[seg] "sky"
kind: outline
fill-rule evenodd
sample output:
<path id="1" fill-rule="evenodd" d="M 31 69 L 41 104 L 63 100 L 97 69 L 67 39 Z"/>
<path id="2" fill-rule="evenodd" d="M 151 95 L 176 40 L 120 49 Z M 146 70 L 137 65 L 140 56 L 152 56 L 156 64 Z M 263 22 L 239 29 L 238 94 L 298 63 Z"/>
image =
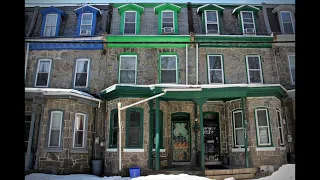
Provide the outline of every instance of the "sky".
<path id="1" fill-rule="evenodd" d="M 248 4 L 260 4 L 263 2 L 267 4 L 295 4 L 295 0 L 25 0 L 25 4 L 32 3 L 104 3 L 130 3 L 128 2 L 137 3 L 162 3 L 166 2 L 177 3 L 184 3 L 188 2 L 195 3 L 208 3 L 229 4 L 243 4 L 241 3 Z"/>

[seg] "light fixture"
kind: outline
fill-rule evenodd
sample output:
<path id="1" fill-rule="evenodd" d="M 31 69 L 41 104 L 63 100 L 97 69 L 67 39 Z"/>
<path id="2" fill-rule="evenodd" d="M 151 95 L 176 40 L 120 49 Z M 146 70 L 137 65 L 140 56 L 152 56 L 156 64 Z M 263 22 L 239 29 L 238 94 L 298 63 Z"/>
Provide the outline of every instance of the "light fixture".
<path id="1" fill-rule="evenodd" d="M 95 144 L 99 144 L 99 137 L 97 135 L 95 138 Z"/>

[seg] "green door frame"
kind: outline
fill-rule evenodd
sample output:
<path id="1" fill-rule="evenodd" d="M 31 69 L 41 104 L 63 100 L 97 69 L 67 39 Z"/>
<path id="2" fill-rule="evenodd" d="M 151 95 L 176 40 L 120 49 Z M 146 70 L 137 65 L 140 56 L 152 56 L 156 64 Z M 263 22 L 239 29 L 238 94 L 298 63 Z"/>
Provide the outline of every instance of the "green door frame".
<path id="1" fill-rule="evenodd" d="M 220 118 L 220 113 L 219 112 L 211 111 L 205 111 L 204 113 L 203 111 L 203 116 L 204 118 L 206 114 L 218 114 L 218 118 L 219 132 L 219 138 L 220 144 L 219 142 L 220 146 L 220 150 L 219 148 L 220 152 L 219 151 L 220 155 L 221 158 L 221 133 Z"/>

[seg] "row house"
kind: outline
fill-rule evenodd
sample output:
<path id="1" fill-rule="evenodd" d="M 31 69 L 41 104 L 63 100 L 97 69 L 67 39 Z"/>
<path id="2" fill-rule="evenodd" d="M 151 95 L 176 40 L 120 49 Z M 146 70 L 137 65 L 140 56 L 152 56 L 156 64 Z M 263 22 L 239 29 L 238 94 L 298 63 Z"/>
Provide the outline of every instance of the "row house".
<path id="1" fill-rule="evenodd" d="M 294 41 L 295 25 L 295 6 L 263 4 L 259 5 L 192 4 L 176 4 L 119 3 L 107 5 L 94 5 L 55 7 L 25 7 L 26 27 L 26 64 L 25 113 L 26 135 L 25 139 L 26 169 L 34 168 L 58 173 L 91 172 L 91 160 L 98 159 L 103 160 L 104 174 L 128 174 L 128 168 L 138 166 L 144 174 L 167 167 L 188 165 L 198 167 L 199 171 L 204 171 L 212 165 L 228 165 L 232 167 L 254 168 L 250 176 L 254 175 L 254 169 L 262 165 L 273 165 L 277 168 L 293 159 L 288 154 L 294 153 L 294 142 L 295 102 L 294 98 L 295 80 L 295 50 L 294 43 L 272 43 L 276 41 Z"/>

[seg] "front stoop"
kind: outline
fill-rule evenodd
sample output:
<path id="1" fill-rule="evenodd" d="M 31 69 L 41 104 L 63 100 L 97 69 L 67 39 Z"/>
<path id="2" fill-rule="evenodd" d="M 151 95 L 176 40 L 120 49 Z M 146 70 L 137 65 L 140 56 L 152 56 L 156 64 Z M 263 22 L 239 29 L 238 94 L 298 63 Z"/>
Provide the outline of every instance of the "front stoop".
<path id="1" fill-rule="evenodd" d="M 235 169 L 217 170 L 205 170 L 205 176 L 208 178 L 218 180 L 225 180 L 223 179 L 228 178 L 232 177 L 236 179 L 236 180 L 247 179 L 252 179 L 255 175 L 257 171 L 257 168 L 253 167 L 255 168 L 247 168 Z"/>

